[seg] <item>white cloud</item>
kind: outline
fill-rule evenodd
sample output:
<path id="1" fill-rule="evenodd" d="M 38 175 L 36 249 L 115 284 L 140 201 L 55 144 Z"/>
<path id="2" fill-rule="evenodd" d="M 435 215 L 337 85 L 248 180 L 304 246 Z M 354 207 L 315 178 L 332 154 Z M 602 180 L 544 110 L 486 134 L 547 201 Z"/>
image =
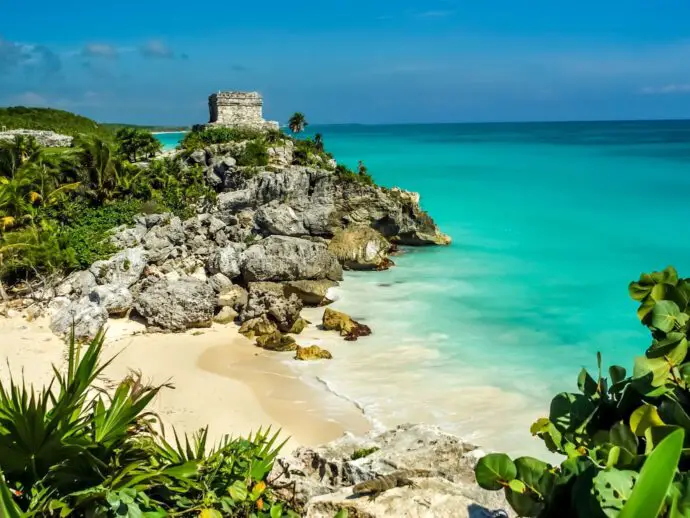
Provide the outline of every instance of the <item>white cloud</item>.
<path id="1" fill-rule="evenodd" d="M 455 11 L 447 10 L 431 10 L 427 11 L 421 12 L 415 14 L 415 16 L 422 18 L 438 18 L 447 17 L 453 15 Z"/>
<path id="2" fill-rule="evenodd" d="M 678 84 L 669 84 L 661 86 L 648 86 L 641 89 L 640 93 L 648 95 L 678 94 L 690 94 L 690 83 L 680 83 Z"/>
<path id="3" fill-rule="evenodd" d="M 16 105 L 33 106 L 44 106 L 48 104 L 47 99 L 44 97 L 32 91 L 28 91 L 11 98 L 11 103 Z"/>

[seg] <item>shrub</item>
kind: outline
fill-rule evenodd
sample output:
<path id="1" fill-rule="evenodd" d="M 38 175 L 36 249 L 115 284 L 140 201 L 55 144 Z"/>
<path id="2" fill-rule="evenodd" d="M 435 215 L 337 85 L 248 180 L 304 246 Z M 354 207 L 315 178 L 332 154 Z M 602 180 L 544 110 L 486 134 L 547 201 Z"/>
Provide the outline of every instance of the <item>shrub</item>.
<path id="1" fill-rule="evenodd" d="M 645 470 L 664 438 L 679 430 L 690 431 L 690 360 L 688 353 L 690 279 L 680 279 L 674 268 L 670 267 L 663 271 L 643 275 L 629 286 L 630 296 L 640 303 L 637 313 L 639 320 L 650 330 L 652 341 L 644 356 L 636 358 L 631 376 L 621 366 L 610 366 L 607 377 L 602 374 L 601 358 L 598 354 L 599 373 L 594 378 L 583 368 L 577 379 L 579 393 L 561 393 L 552 400 L 549 416 L 538 420 L 532 425 L 531 432 L 542 439 L 549 450 L 568 457 L 556 468 L 529 456 L 512 460 L 505 454 L 491 454 L 480 460 L 475 471 L 478 483 L 487 490 L 505 490 L 508 501 L 520 516 L 537 517 L 615 517 L 621 513 L 637 484 L 642 484 L 641 469 Z M 659 516 L 674 517 L 689 516 L 690 509 L 690 465 L 685 451 L 679 462 L 674 461 L 675 477 L 661 505 Z M 627 516 L 652 517 L 656 514 L 637 514 L 626 511 Z"/>
<path id="2" fill-rule="evenodd" d="M 180 143 L 181 149 L 192 150 L 202 148 L 212 144 L 216 144 L 261 139 L 268 135 L 265 131 L 248 128 L 215 127 L 209 128 L 195 126 L 191 132 L 187 133 Z M 271 132 L 272 138 L 275 138 L 275 132 Z"/>
<path id="3" fill-rule="evenodd" d="M 248 142 L 236 157 L 237 165 L 242 166 L 254 166 L 259 167 L 268 165 L 269 158 L 267 144 L 262 140 L 253 140 Z"/>
<path id="4" fill-rule="evenodd" d="M 176 438 L 173 445 L 156 433 L 159 418 L 149 410 L 150 403 L 166 385 L 150 386 L 143 384 L 141 374 L 133 373 L 121 381 L 110 395 L 96 388 L 94 383 L 111 361 L 100 362 L 105 335 L 101 331 L 84 349 L 83 354 L 72 336 L 68 347 L 66 369 L 61 372 L 55 367 L 52 383 L 37 391 L 11 376 L 8 385 L 0 384 L 0 516 L 158 516 L 179 515 L 255 517 L 270 518 L 298 515 L 288 510 L 288 506 L 277 501 L 266 479 L 282 444 L 277 443 L 278 434 L 260 430 L 247 438 L 230 439 L 226 437 L 214 446 L 208 446 L 208 429 L 203 429 L 191 437 Z"/>
<path id="5" fill-rule="evenodd" d="M 359 183 L 363 185 L 375 185 L 372 176 L 364 168 L 364 171 L 354 172 L 346 166 L 339 163 L 336 167 L 335 172 L 336 176 L 342 181 L 352 183 Z"/>

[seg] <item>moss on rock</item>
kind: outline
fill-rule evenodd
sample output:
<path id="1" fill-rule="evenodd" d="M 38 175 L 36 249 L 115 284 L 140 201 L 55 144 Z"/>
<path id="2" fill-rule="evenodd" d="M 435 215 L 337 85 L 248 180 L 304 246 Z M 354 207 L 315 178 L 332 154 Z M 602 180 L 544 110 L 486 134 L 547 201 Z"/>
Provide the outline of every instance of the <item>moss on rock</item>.
<path id="1" fill-rule="evenodd" d="M 329 330 L 338 331 L 347 341 L 355 341 L 361 336 L 367 336 L 371 334 L 371 329 L 367 326 L 356 321 L 346 314 L 326 307 L 322 321 L 322 325 L 325 330 Z"/>
<path id="2" fill-rule="evenodd" d="M 295 358 L 296 360 L 307 361 L 326 359 L 332 359 L 332 356 L 330 352 L 315 345 L 307 347 L 303 347 L 297 346 Z"/>

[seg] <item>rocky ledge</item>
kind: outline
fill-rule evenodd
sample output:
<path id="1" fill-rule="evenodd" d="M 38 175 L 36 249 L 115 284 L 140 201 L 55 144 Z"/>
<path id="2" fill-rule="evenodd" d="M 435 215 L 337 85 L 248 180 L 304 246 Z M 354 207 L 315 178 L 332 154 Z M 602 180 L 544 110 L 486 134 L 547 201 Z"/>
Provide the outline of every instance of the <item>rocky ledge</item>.
<path id="1" fill-rule="evenodd" d="M 21 129 L 19 129 L 0 132 L 0 140 L 14 140 L 15 136 L 20 136 L 33 137 L 42 147 L 70 147 L 73 141 L 73 137 L 56 133 L 52 131 Z"/>
<path id="2" fill-rule="evenodd" d="M 110 318 L 135 317 L 142 320 L 150 331 L 174 332 L 236 321 L 244 335 L 256 340 L 257 345 L 273 350 L 297 351 L 297 359 L 329 359 L 330 353 L 298 346 L 296 337 L 307 324 L 299 315 L 303 307 L 329 304 L 328 291 L 343 279 L 343 270 L 380 270 L 394 266 L 389 256 L 400 245 L 442 245 L 451 242 L 419 206 L 419 195 L 398 189 L 382 188 L 339 174 L 334 161 L 321 158 L 312 166 L 294 165 L 294 142 L 285 139 L 269 149 L 270 163 L 264 167 L 239 167 L 235 158 L 242 150 L 242 143 L 229 143 L 178 154 L 172 159 L 181 161 L 184 168 L 201 168 L 207 181 L 217 192 L 216 200 L 185 221 L 170 214 L 142 214 L 134 218 L 133 225 L 113 229 L 108 238 L 120 251 L 106 260 L 97 261 L 89 269 L 73 273 L 54 286 L 32 293 L 33 312 L 48 311 L 52 318 L 51 327 L 56 334 L 68 335 L 74 322 L 77 338 L 90 338 Z M 369 334 L 372 330 L 336 312 L 326 312 L 322 327 L 335 330 L 350 341 Z"/>
<path id="3" fill-rule="evenodd" d="M 344 509 L 349 517 L 368 518 L 400 517 L 439 518 L 505 518 L 514 516 L 502 493 L 486 491 L 476 485 L 473 466 L 485 454 L 481 450 L 433 426 L 408 424 L 383 432 L 373 432 L 364 437 L 347 436 L 317 448 L 301 447 L 291 455 L 277 460 L 271 475 L 272 483 L 278 487 L 282 497 L 295 503 L 306 518 L 331 518 Z M 354 485 L 392 474 L 402 474 L 412 482 L 413 486 L 386 488 L 373 499 L 369 495 L 352 492 Z"/>

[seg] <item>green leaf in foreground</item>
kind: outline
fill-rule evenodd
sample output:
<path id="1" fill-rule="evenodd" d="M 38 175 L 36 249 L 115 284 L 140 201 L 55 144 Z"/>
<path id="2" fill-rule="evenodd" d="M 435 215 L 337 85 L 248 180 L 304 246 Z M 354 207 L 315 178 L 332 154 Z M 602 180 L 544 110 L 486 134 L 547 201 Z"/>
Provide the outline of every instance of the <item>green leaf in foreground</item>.
<path id="1" fill-rule="evenodd" d="M 620 513 L 619 518 L 656 518 L 662 509 L 669 486 L 672 484 L 682 449 L 685 430 L 679 429 L 668 436 L 654 449 L 645 462 L 629 499 Z"/>
<path id="2" fill-rule="evenodd" d="M 23 514 L 20 508 L 14 501 L 11 493 L 7 485 L 1 472 L 0 473 L 0 517 L 7 518 L 22 518 Z"/>
<path id="3" fill-rule="evenodd" d="M 492 453 L 480 459 L 475 469 L 475 475 L 478 485 L 483 488 L 489 490 L 498 490 L 505 486 L 517 477 L 517 467 L 510 458 L 506 454 L 496 453 Z"/>

